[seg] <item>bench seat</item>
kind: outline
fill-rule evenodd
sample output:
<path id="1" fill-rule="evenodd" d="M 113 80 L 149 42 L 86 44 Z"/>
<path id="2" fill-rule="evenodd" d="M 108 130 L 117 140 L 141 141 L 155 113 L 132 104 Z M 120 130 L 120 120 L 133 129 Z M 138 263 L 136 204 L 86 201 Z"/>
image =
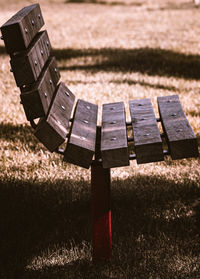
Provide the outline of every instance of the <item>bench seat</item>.
<path id="1" fill-rule="evenodd" d="M 11 67 L 17 84 L 21 92 L 21 100 L 27 119 L 35 129 L 34 134 L 41 143 L 51 152 L 57 151 L 64 156 L 64 161 L 86 168 L 90 167 L 93 161 L 95 152 L 98 153 L 98 161 L 105 169 L 126 166 L 130 165 L 130 160 L 135 159 L 140 164 L 163 161 L 165 155 L 170 155 L 173 160 L 199 156 L 197 139 L 183 111 L 178 95 L 165 96 L 157 98 L 159 115 L 157 119 L 150 99 L 130 100 L 129 106 L 131 122 L 127 123 L 124 102 L 104 104 L 102 110 L 101 132 L 97 134 L 97 126 L 98 106 L 83 100 L 75 101 L 75 96 L 63 82 L 59 83 L 60 76 L 55 57 L 51 57 L 51 46 L 47 31 L 40 31 L 44 21 L 39 4 L 35 4 L 24 8 L 17 13 L 1 27 L 2 34 L 6 49 L 11 58 Z M 58 148 L 62 143 L 67 143 L 64 150 Z M 132 137 L 127 136 L 127 129 L 131 129 Z M 157 126 L 160 120 L 162 125 L 162 130 Z M 99 144 L 99 150 L 95 150 L 97 140 Z M 38 124 L 35 124 L 34 119 L 39 119 Z M 129 151 L 131 145 L 134 152 Z M 164 146 L 167 142 L 167 150 Z"/>

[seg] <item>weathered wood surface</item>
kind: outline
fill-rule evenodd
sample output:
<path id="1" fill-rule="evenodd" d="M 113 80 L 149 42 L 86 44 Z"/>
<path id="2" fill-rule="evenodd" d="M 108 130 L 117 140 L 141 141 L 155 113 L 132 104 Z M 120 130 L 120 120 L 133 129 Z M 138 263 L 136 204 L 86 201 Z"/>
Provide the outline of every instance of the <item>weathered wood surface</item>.
<path id="1" fill-rule="evenodd" d="M 140 100 L 129 101 L 133 131 L 134 143 L 135 148 L 136 158 L 138 164 L 154 162 L 159 161 L 163 161 L 164 159 L 163 151 L 162 146 L 162 141 L 158 127 L 156 118 L 154 113 L 152 104 L 150 99 L 144 99 Z"/>
<path id="2" fill-rule="evenodd" d="M 118 103 L 104 104 L 102 112 L 102 118 L 101 141 L 101 145 L 102 163 L 104 168 L 109 168 L 116 167 L 125 166 L 129 165 L 129 157 L 128 148 L 127 135 L 126 124 L 125 109 L 123 101 Z"/>
<path id="3" fill-rule="evenodd" d="M 44 66 L 47 61 L 51 51 L 51 47 L 47 31 L 41 31 L 43 32 L 39 32 L 30 46 L 25 52 L 19 53 L 11 57 L 11 62 L 10 60 L 12 70 L 15 78 L 16 84 L 20 87 L 24 85 L 28 85 L 34 83 L 38 78 Z"/>
<path id="4" fill-rule="evenodd" d="M 58 86 L 57 91 L 53 100 L 48 113 L 46 117 L 41 119 L 37 127 L 35 132 L 35 136 L 41 141 L 48 150 L 52 152 L 56 150 L 65 140 L 67 136 L 68 132 L 69 120 L 70 119 L 73 106 L 75 98 L 74 94 L 61 82 Z"/>
<path id="5" fill-rule="evenodd" d="M 158 97 L 158 104 L 161 121 L 166 137 L 172 159 L 179 159 L 193 157 L 198 157 L 198 146 L 197 139 L 186 117 L 181 105 L 178 95 L 171 95 L 173 96 Z"/>
<path id="6" fill-rule="evenodd" d="M 44 22 L 40 8 L 39 4 L 35 4 L 24 8 L 17 13 L 5 23 L 5 24 L 1 26 L 1 30 L 3 38 L 5 43 L 6 49 L 8 53 L 13 54 L 13 53 L 25 50 L 29 45 L 33 39 L 34 37 L 44 24 Z"/>
<path id="7" fill-rule="evenodd" d="M 64 160 L 68 162 L 85 168 L 89 168 L 91 164 L 93 156 L 95 152 L 96 131 L 97 119 L 98 106 L 82 100 L 78 100 L 75 110 L 71 129 L 64 156 Z"/>
<path id="8" fill-rule="evenodd" d="M 44 117 L 47 113 L 49 107 L 58 82 L 60 78 L 60 74 L 54 57 L 53 57 L 48 60 L 48 61 L 43 70 L 37 82 L 32 85 L 24 87 L 21 87 L 21 101 L 23 105 L 27 119 L 29 121 L 37 118 Z"/>

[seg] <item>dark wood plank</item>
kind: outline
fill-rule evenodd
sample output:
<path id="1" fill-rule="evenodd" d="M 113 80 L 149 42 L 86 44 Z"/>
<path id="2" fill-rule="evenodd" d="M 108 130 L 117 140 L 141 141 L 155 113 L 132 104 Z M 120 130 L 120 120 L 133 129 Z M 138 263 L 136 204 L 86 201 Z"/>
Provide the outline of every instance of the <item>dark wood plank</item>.
<path id="1" fill-rule="evenodd" d="M 35 131 L 35 135 L 44 145 L 48 150 L 52 152 L 56 150 L 65 140 L 68 133 L 69 119 L 70 119 L 73 106 L 75 98 L 74 94 L 61 82 L 58 86 L 55 96 L 46 117 L 41 119 Z"/>
<path id="2" fill-rule="evenodd" d="M 162 161 L 164 160 L 164 158 L 162 146 L 162 142 L 155 115 L 154 113 L 152 104 L 150 99 L 143 99 L 141 100 L 134 100 L 129 102 L 133 130 L 134 144 L 135 148 L 136 158 L 138 164 Z"/>
<path id="3" fill-rule="evenodd" d="M 44 117 L 47 113 L 48 109 L 54 93 L 57 86 L 57 84 L 60 78 L 60 74 L 58 69 L 56 63 L 55 57 L 51 57 L 45 66 L 37 82 L 32 85 L 24 87 L 21 88 L 21 101 L 23 105 L 27 119 L 28 121 L 38 118 Z"/>
<path id="4" fill-rule="evenodd" d="M 162 124 L 166 137 L 172 159 L 179 159 L 193 157 L 199 157 L 197 139 L 186 117 L 179 99 L 179 95 L 171 95 L 173 96 L 158 97 L 158 104 L 160 116 Z"/>
<path id="5" fill-rule="evenodd" d="M 73 121 L 71 129 L 64 156 L 64 160 L 68 162 L 85 168 L 89 168 L 91 164 L 93 156 L 95 152 L 96 131 L 97 119 L 98 106 L 82 100 L 78 100 L 74 114 Z"/>
<path id="6" fill-rule="evenodd" d="M 109 168 L 116 167 L 125 166 L 129 165 L 129 156 L 127 138 L 126 122 L 124 102 L 120 102 L 118 103 L 104 104 L 102 112 L 102 118 L 101 141 L 101 145 L 102 163 L 104 168 Z"/>
<path id="7" fill-rule="evenodd" d="M 38 78 L 49 56 L 50 56 L 51 48 L 48 36 L 47 31 L 43 31 L 38 33 L 34 40 L 31 44 L 29 48 L 25 52 L 19 53 L 11 57 L 11 62 L 10 60 L 12 70 L 15 78 L 16 84 L 20 87 L 24 85 L 28 85 L 34 83 Z"/>
<path id="8" fill-rule="evenodd" d="M 6 49 L 8 53 L 13 54 L 13 53 L 25 50 L 29 45 L 35 36 L 44 24 L 44 22 L 39 4 L 35 4 L 24 8 L 17 13 L 11 18 L 3 25 L 1 26 L 1 30 L 3 38 L 5 43 Z"/>

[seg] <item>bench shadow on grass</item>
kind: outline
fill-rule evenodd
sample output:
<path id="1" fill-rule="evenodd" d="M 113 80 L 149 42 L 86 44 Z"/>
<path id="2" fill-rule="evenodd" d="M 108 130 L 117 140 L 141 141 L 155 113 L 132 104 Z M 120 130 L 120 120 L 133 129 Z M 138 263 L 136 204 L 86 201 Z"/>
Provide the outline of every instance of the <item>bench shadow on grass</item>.
<path id="1" fill-rule="evenodd" d="M 78 245 L 84 241 L 90 242 L 91 235 L 90 212 L 90 190 L 89 182 L 85 181 L 80 182 L 71 180 L 65 181 L 59 180 L 54 183 L 49 182 L 37 183 L 13 179 L 9 180 L 5 178 L 0 181 L 1 188 L 0 203 L 0 253 L 1 263 L 0 270 L 1 278 L 51 278 L 85 278 L 111 278 L 105 276 L 105 267 L 92 265 L 89 259 L 72 261 L 63 265 L 53 263 L 49 266 L 42 266 L 41 260 L 41 269 L 37 270 L 32 269 L 26 270 L 26 265 L 36 256 L 49 247 L 62 247 L 64 242 L 67 249 L 71 239 Z M 161 177 L 141 175 L 132 176 L 128 179 L 113 182 L 112 189 L 112 216 L 113 238 L 113 264 L 110 265 L 109 270 L 120 272 L 127 266 L 129 273 L 139 278 L 142 274 L 147 276 L 146 270 L 153 271 L 156 265 L 168 274 L 168 278 L 175 278 L 174 273 L 170 274 L 165 261 L 170 261 L 171 256 L 183 256 L 197 257 L 200 248 L 199 239 L 196 235 L 193 219 L 184 213 L 184 206 L 189 208 L 192 201 L 199 197 L 200 192 L 197 185 L 184 183 L 176 184 L 172 181 Z M 73 192 L 77 193 L 77 189 L 87 189 L 81 192 L 76 201 L 73 201 Z M 166 239 L 170 239 L 165 247 L 166 257 L 163 256 L 159 249 L 165 244 Z M 147 240 L 145 245 L 137 241 L 141 236 Z M 172 217 L 174 208 L 179 211 L 179 218 L 175 213 Z M 156 255 L 149 255 L 147 251 L 153 251 Z M 165 215 L 169 210 L 169 220 Z M 187 275 L 192 275 L 191 269 Z M 200 266 L 198 262 L 192 263 Z M 170 252 L 175 253 L 170 256 Z"/>
<path id="2" fill-rule="evenodd" d="M 187 54 L 175 52 L 171 50 L 152 48 L 125 49 L 119 48 L 102 48 L 100 49 L 54 49 L 53 53 L 60 62 L 60 70 L 72 70 L 97 71 L 132 72 L 138 72 L 153 76 L 157 75 L 160 76 L 173 76 L 178 78 L 193 79 L 200 79 L 200 56 L 193 54 L 187 55 Z M 68 60 L 76 57 L 74 64 L 69 65 Z M 80 58 L 84 58 L 86 62 L 78 64 Z M 87 57 L 92 59 L 87 64 Z"/>
<path id="3" fill-rule="evenodd" d="M 0 254 L 1 261 L 0 272 L 1 276 L 7 273 L 10 278 L 15 274 L 16 277 L 21 274 L 29 259 L 36 253 L 55 244 L 67 242 L 72 239 L 76 241 L 84 239 L 88 242 L 90 234 L 88 227 L 88 203 L 83 194 L 81 201 L 72 202 L 72 185 L 76 183 L 77 188 L 84 187 L 83 182 L 65 181 L 58 181 L 54 184 L 49 181 L 42 183 L 38 183 L 16 180 L 6 180 L 0 181 L 1 189 L 0 201 L 1 229 L 0 245 L 1 249 Z"/>

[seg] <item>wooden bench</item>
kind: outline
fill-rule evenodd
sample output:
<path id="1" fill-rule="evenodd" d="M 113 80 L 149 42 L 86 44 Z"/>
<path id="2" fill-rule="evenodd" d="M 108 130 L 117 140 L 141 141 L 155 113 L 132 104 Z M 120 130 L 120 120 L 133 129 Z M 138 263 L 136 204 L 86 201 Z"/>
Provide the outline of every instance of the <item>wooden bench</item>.
<path id="1" fill-rule="evenodd" d="M 91 168 L 92 204 L 93 248 L 93 260 L 111 259 L 111 219 L 110 196 L 110 168 L 128 166 L 131 160 L 136 160 L 140 164 L 163 161 L 165 156 L 171 156 L 172 160 L 199 156 L 197 139 L 183 111 L 178 95 L 166 96 L 157 98 L 160 117 L 156 118 L 150 99 L 133 100 L 129 102 L 131 122 L 126 121 L 125 107 L 123 102 L 104 104 L 102 110 L 102 126 L 97 126 L 98 105 L 78 99 L 75 106 L 75 96 L 63 82 L 59 82 L 60 76 L 55 57 L 51 57 L 51 44 L 46 30 L 40 31 L 44 23 L 39 4 L 35 4 L 24 8 L 17 13 L 1 27 L 2 36 L 7 51 L 11 58 L 10 62 L 16 83 L 21 92 L 21 100 L 27 119 L 31 124 L 34 130 L 34 134 L 50 152 L 57 152 L 63 156 L 64 161 L 86 168 Z M 132 137 L 127 137 L 127 127 L 132 130 Z M 134 152 L 129 152 L 129 141 L 134 147 Z M 158 122 L 162 124 L 163 133 L 159 131 Z M 60 146 L 66 141 L 66 148 L 61 150 Z M 36 125 L 35 119 L 39 119 Z"/>

